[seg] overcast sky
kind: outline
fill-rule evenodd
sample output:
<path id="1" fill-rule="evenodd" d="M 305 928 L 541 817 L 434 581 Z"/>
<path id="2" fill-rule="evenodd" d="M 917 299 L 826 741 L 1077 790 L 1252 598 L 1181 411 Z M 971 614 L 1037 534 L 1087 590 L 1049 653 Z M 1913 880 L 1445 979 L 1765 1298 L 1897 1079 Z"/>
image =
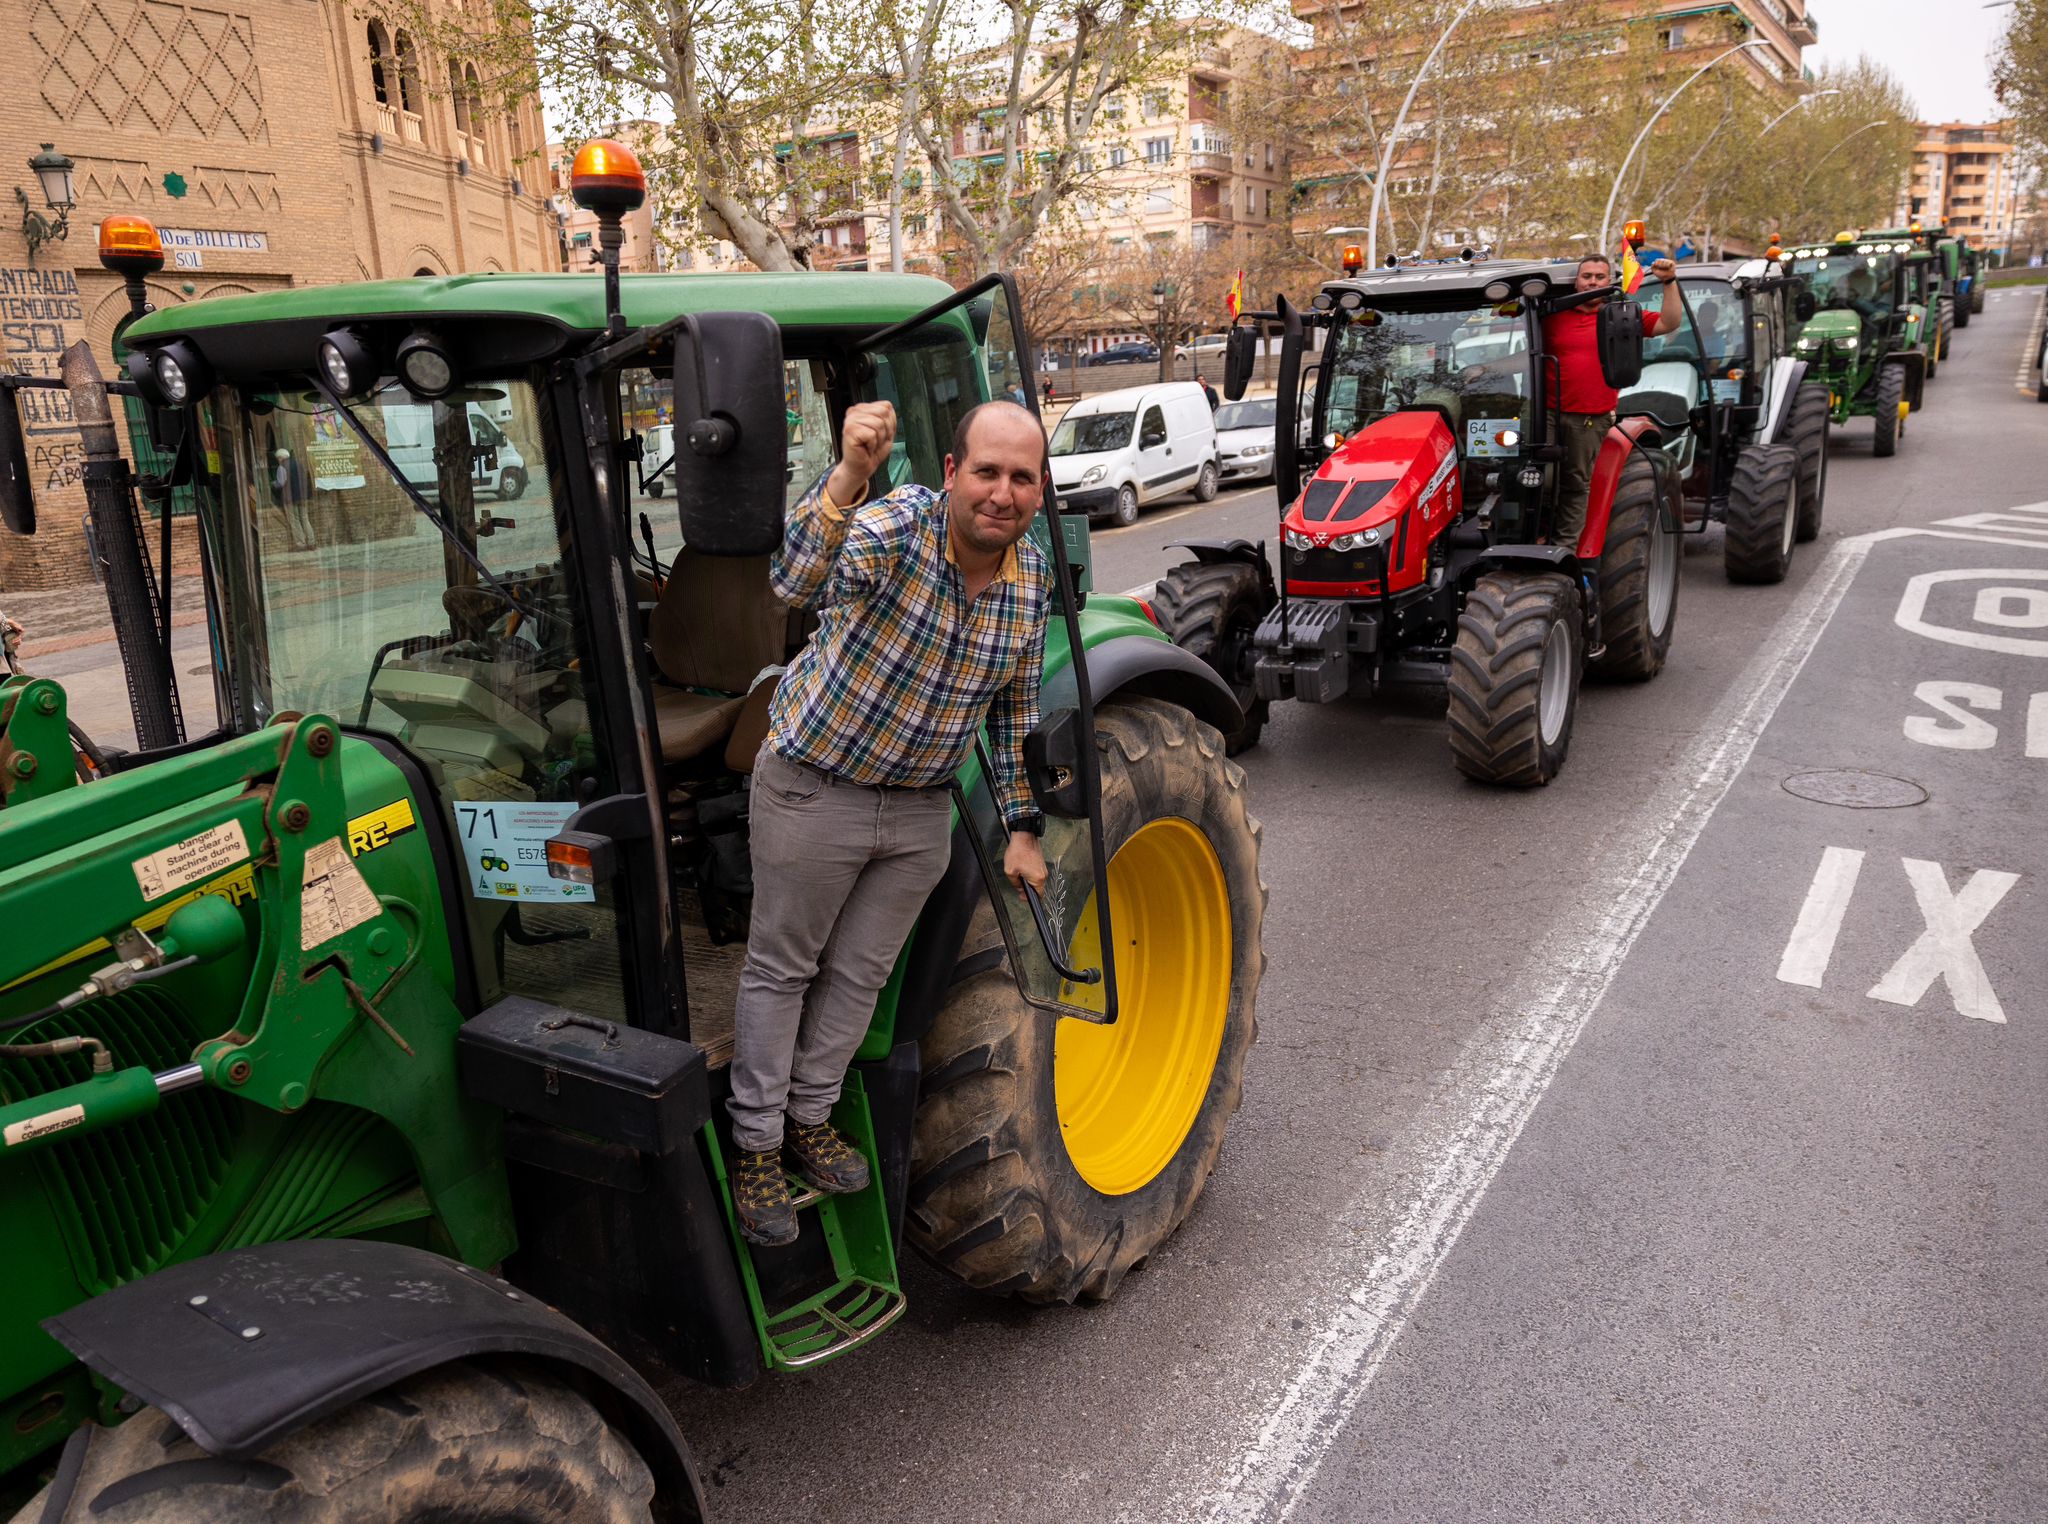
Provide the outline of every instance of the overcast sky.
<path id="1" fill-rule="evenodd" d="M 1810 0 L 1820 37 L 1819 47 L 1805 50 L 1809 67 L 1850 63 L 1865 53 L 1897 76 L 1917 102 L 1921 121 L 1995 121 L 1999 111 L 1989 83 L 1989 55 L 2002 26 L 2003 10 L 1984 8 L 1979 0 Z"/>

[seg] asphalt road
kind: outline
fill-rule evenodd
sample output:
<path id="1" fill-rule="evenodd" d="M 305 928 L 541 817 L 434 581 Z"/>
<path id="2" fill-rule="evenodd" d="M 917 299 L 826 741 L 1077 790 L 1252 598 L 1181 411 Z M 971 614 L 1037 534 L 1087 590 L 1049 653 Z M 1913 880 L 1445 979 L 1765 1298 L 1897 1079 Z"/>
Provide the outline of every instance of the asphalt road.
<path id="1" fill-rule="evenodd" d="M 2048 413 L 2014 385 L 2040 292 L 1999 292 L 1965 332 L 1893 461 L 1871 459 L 1867 421 L 1838 432 L 1824 533 L 1777 588 L 1730 587 L 1714 543 L 1686 556 L 1673 658 L 1652 685 L 1588 689 L 1564 775 L 1526 795 L 1469 786 L 1451 770 L 1441 716 L 1358 703 L 1277 706 L 1261 746 L 1246 756 L 1271 894 L 1259 1044 L 1222 1162 L 1195 1217 L 1106 1307 L 1031 1311 L 969 1294 L 913 1260 L 906 1318 L 870 1351 L 741 1392 L 672 1394 L 723 1520 L 1663 1519 L 2038 1519 L 2043 1492 L 2048 1218 L 2041 787 L 2048 690 L 2048 517 L 1867 542 L 1857 537 L 2048 500 Z M 1272 535 L 1271 492 L 1246 492 L 1097 537 L 1096 586 L 1115 590 L 1156 578 L 1182 535 Z M 1792 775 L 1843 770 L 1910 780 L 1930 796 L 1907 809 L 1850 809 L 1786 793 Z M 2025 642 L 2033 651 L 1952 644 L 1896 622 L 1914 575 L 1990 569 L 1998 575 L 1928 583 L 1923 622 Z M 1965 734 L 1976 750 L 1913 739 L 1907 718 Z"/>

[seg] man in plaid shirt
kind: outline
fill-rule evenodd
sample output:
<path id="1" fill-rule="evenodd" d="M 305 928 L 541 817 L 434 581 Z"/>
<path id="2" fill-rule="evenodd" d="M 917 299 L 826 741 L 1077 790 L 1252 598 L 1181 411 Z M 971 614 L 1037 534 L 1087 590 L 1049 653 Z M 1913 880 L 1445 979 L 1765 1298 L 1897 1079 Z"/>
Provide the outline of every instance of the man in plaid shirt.
<path id="1" fill-rule="evenodd" d="M 951 806 L 946 787 L 985 721 L 992 745 L 994 795 L 1011 833 L 1003 867 L 1013 883 L 1045 884 L 1039 818 L 1023 772 L 1022 741 L 1036 724 L 1051 579 L 1049 562 L 1025 535 L 1043 499 L 1046 438 L 1029 409 L 1004 400 L 974 407 L 959 420 L 941 494 L 913 484 L 863 506 L 868 482 L 889 458 L 896 418 L 890 403 L 857 404 L 846 413 L 838 465 L 791 510 L 770 581 L 785 602 L 818 611 L 819 629 L 779 682 L 752 782 L 751 837 L 755 895 L 746 962 L 739 983 L 730 1109 L 739 1154 L 733 1192 L 743 1234 L 757 1244 L 787 1244 L 798 1234 L 782 1156 L 816 1189 L 844 1194 L 868 1187 L 867 1162 L 829 1124 L 829 1114 L 901 947 L 950 858 Z"/>

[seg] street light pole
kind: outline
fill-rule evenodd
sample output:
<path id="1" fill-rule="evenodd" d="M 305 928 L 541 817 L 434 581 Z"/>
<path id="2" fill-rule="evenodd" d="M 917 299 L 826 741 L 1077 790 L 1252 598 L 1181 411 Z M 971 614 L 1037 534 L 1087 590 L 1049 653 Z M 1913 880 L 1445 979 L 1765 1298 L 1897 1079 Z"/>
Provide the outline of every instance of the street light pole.
<path id="1" fill-rule="evenodd" d="M 1842 91 L 1838 89 L 1828 89 L 1803 96 L 1767 123 L 1761 133 L 1767 133 L 1794 112 L 1816 100 L 1822 98 L 1842 95 Z"/>
<path id="2" fill-rule="evenodd" d="M 1604 252 L 1608 247 L 1614 210 L 1624 179 L 1635 157 L 1657 122 L 1692 84 L 1723 60 L 1747 49 L 1768 46 L 1761 40 L 1752 40 L 1732 46 L 1704 64 L 1675 89 L 1663 102 L 1638 134 L 1615 177 L 1601 225 L 1599 248 Z"/>
<path id="3" fill-rule="evenodd" d="M 1850 141 L 1862 133 L 1875 128 L 1892 124 L 1892 119 L 1882 119 L 1870 122 L 1846 135 L 1816 161 L 1803 179 L 1799 188 L 1802 192 L 1824 162 Z"/>
<path id="4" fill-rule="evenodd" d="M 1385 187 L 1401 132 L 1421 84 L 1456 28 L 1480 0 L 1467 0 L 1444 28 L 1414 77 L 1401 107 L 1385 138 L 1374 186 L 1374 193 L 1367 231 L 1367 268 L 1378 268 L 1377 242 L 1380 219 L 1385 203 Z"/>

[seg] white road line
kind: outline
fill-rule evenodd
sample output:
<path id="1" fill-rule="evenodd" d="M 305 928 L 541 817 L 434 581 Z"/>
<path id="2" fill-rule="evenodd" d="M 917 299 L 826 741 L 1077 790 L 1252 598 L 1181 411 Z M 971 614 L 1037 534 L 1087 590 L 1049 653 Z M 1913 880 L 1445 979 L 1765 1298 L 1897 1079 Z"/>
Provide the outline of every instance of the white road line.
<path id="1" fill-rule="evenodd" d="M 1778 981 L 1815 988 L 1823 987 L 1825 973 L 1859 877 L 1865 854 L 1862 850 L 1830 846 L 1825 850 L 1776 973 Z"/>
<path id="2" fill-rule="evenodd" d="M 1867 555 L 1870 540 L 1841 541 L 1706 723 L 1683 765 L 1635 817 L 1637 842 L 1618 842 L 1607 855 L 1618 866 L 1603 884 L 1589 885 L 1586 900 L 1605 907 L 1573 955 L 1546 963 L 1534 999 L 1503 1033 L 1476 1036 L 1459 1057 L 1448 1094 L 1428 1110 L 1411 1177 L 1423 1181 L 1417 1194 L 1394 1205 L 1395 1224 L 1362 1274 L 1344 1247 L 1333 1245 L 1306 1282 L 1333 1288 L 1323 1307 L 1302 1309 L 1314 1328 L 1297 1373 L 1265 1411 L 1258 1433 L 1224 1484 L 1188 1511 L 1215 1521 L 1283 1521 L 1293 1513 L 1325 1455 L 1358 1405 L 1569 1052 L 1720 801 L 1740 773 Z M 1360 1196 L 1349 1205 L 1349 1217 L 1372 1219 L 1383 1205 L 1378 1197 Z"/>

